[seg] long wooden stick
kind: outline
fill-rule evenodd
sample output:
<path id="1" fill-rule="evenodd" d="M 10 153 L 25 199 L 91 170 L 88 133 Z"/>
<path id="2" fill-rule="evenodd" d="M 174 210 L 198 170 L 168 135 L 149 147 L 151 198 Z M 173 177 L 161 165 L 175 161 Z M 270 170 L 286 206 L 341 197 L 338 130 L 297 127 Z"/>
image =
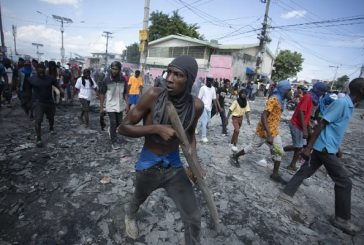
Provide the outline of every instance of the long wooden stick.
<path id="1" fill-rule="evenodd" d="M 203 178 L 201 171 L 201 167 L 198 162 L 197 157 L 192 153 L 192 149 L 189 143 L 187 136 L 183 127 L 176 111 L 172 103 L 167 101 L 166 108 L 166 112 L 171 122 L 172 126 L 176 131 L 178 137 L 181 143 L 181 147 L 186 159 L 189 166 L 193 174 L 197 180 L 197 184 L 201 190 L 207 202 L 207 205 L 216 231 L 219 231 L 219 221 L 218 216 L 217 209 L 215 205 L 211 194 Z"/>

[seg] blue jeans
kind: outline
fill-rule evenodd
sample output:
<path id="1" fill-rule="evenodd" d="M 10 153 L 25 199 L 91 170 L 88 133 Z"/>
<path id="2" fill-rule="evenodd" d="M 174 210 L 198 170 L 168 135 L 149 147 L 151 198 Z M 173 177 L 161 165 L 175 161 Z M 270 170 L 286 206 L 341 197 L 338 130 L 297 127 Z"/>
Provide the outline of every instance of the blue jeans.
<path id="1" fill-rule="evenodd" d="M 209 121 L 211 117 L 211 110 L 207 110 L 205 107 L 204 110 L 199 121 L 197 129 L 201 129 L 202 138 L 205 138 L 207 135 L 207 126 Z"/>

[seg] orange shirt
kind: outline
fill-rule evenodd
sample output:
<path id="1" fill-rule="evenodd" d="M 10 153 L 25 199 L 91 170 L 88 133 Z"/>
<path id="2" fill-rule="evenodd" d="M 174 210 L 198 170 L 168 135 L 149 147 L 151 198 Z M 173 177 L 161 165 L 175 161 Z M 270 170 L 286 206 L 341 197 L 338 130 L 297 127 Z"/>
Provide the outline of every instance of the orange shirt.
<path id="1" fill-rule="evenodd" d="M 139 76 L 137 79 L 135 76 L 131 76 L 129 79 L 128 84 L 129 85 L 131 86 L 129 92 L 130 95 L 136 95 L 140 94 L 140 89 L 142 85 L 142 78 Z"/>
<path id="2" fill-rule="evenodd" d="M 267 117 L 268 126 L 270 130 L 272 137 L 279 135 L 279 129 L 282 112 L 282 110 L 281 105 L 276 97 L 272 96 L 271 96 L 266 103 L 264 111 L 270 112 L 269 113 L 268 118 Z M 261 121 L 260 120 L 257 126 L 256 133 L 259 137 L 266 138 L 266 132 Z"/>

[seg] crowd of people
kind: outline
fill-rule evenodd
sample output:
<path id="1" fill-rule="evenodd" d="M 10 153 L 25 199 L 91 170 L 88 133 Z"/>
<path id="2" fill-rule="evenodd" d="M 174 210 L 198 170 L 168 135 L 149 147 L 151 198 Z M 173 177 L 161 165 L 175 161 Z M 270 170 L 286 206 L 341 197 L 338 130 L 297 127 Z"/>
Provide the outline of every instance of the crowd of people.
<path id="1" fill-rule="evenodd" d="M 175 129 L 171 125 L 165 110 L 167 102 L 171 102 L 174 106 L 191 145 L 191 153 L 197 159 L 197 142 L 196 137 L 201 131 L 201 143 L 209 143 L 208 127 L 211 117 L 218 113 L 221 119 L 222 135 L 228 136 L 227 126 L 231 117 L 233 129 L 230 142 L 232 153 L 229 161 L 235 167 L 240 167 L 239 157 L 248 154 L 253 154 L 254 150 L 264 144 L 269 146 L 274 166 L 270 179 L 285 186 L 280 198 L 290 200 L 304 179 L 310 177 L 323 164 L 335 184 L 335 215 L 331 224 L 350 234 L 355 234 L 359 230 L 351 221 L 351 182 L 346 171 L 340 162 L 340 145 L 353 113 L 353 105 L 364 99 L 364 78 L 356 78 L 349 84 L 350 94 L 330 94 L 325 83 L 319 81 L 308 91 L 299 86 L 293 93 L 291 83 L 287 80 L 258 87 L 258 82 L 243 83 L 235 77 L 231 83 L 227 78 L 218 80 L 210 77 L 196 79 L 198 68 L 196 60 L 189 56 L 179 56 L 170 63 L 164 73 L 155 80 L 155 86 L 147 90 L 143 90 L 143 81 L 140 71 L 136 70 L 133 75 L 123 72 L 121 63 L 117 61 L 112 62 L 108 71 L 90 69 L 68 64 L 63 66 L 53 61 L 40 62 L 21 59 L 15 64 L 6 59 L 0 64 L 1 90 L 2 98 L 11 106 L 12 91 L 16 92 L 26 116 L 34 122 L 37 147 L 43 147 L 41 125 L 45 113 L 52 135 L 55 131 L 54 119 L 57 103 L 72 103 L 77 93 L 80 106 L 79 120 L 86 128 L 90 127 L 90 103 L 92 94 L 96 93 L 100 102 L 100 122 L 107 113 L 109 120 L 108 132 L 110 136 L 110 143 L 113 150 L 119 149 L 126 142 L 119 135 L 136 138 L 145 137 L 144 145 L 138 161 L 135 165 L 136 173 L 135 190 L 132 198 L 125 208 L 126 213 L 125 218 L 126 232 L 133 240 L 138 237 L 136 214 L 140 206 L 153 191 L 159 188 L 164 188 L 175 203 L 180 213 L 184 226 L 186 244 L 199 244 L 201 214 L 198 208 L 194 191 L 183 167 L 179 152 L 180 143 Z M 248 146 L 239 150 L 237 145 L 244 116 L 250 126 L 250 112 L 258 90 L 263 91 L 263 95 L 268 97 L 257 126 L 255 136 Z M 293 143 L 283 147 L 279 130 L 282 113 L 286 106 L 286 100 L 296 100 L 295 110 L 289 125 Z M 284 180 L 279 173 L 282 157 L 286 151 L 294 151 L 293 158 L 288 168 L 293 171 L 297 171 L 290 181 Z M 298 170 L 296 163 L 301 158 L 305 161 Z M 232 98 L 232 103 L 228 106 L 226 98 Z"/>

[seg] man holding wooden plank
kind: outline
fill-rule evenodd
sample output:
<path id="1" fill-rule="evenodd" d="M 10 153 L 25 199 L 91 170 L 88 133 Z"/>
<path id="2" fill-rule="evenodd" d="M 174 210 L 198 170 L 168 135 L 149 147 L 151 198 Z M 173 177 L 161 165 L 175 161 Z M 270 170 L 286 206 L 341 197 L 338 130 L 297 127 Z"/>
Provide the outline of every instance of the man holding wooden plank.
<path id="1" fill-rule="evenodd" d="M 135 166 L 136 174 L 135 190 L 131 200 L 125 207 L 126 214 L 125 218 L 126 232 L 128 236 L 134 239 L 138 238 L 138 229 L 136 221 L 136 214 L 140 206 L 155 189 L 164 188 L 169 196 L 173 199 L 180 213 L 184 226 L 186 244 L 199 244 L 201 214 L 196 200 L 192 185 L 187 176 L 179 156 L 179 147 L 181 142 L 177 135 L 186 135 L 193 159 L 197 159 L 196 149 L 195 128 L 204 106 L 201 100 L 191 95 L 191 89 L 197 74 L 198 68 L 196 60 L 189 56 L 179 56 L 170 63 L 167 70 L 166 88 L 153 87 L 144 93 L 137 104 L 128 114 L 118 129 L 118 133 L 131 137 L 145 137 L 145 142 L 138 161 Z M 185 132 L 178 132 L 171 125 L 166 108 L 167 102 L 172 103 Z M 138 124 L 143 118 L 143 125 Z M 196 169 L 201 170 L 200 165 Z M 187 146 L 184 142 L 182 147 Z"/>

